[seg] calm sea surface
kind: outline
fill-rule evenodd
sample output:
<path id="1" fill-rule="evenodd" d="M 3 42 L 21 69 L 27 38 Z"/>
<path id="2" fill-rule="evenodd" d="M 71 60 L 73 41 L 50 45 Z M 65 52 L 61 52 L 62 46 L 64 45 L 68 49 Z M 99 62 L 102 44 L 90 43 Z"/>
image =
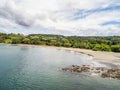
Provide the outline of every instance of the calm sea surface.
<path id="1" fill-rule="evenodd" d="M 73 64 L 78 65 L 90 63 L 92 62 L 92 57 L 79 53 L 71 51 L 60 50 L 52 48 L 46 47 L 32 47 L 18 46 L 4 45 L 0 45 L 0 90 L 120 90 L 120 82 L 119 80 L 105 79 L 97 77 L 83 75 L 81 74 L 65 72 L 60 71 L 60 68 L 65 67 L 66 67 Z"/>

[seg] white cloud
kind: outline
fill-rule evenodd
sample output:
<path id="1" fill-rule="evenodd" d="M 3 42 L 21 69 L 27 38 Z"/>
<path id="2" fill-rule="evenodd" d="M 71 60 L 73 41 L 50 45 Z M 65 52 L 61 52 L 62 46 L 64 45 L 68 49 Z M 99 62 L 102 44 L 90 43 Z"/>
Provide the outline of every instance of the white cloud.
<path id="1" fill-rule="evenodd" d="M 30 33 L 32 30 L 32 32 L 36 32 L 35 30 L 37 29 L 37 33 L 43 33 L 43 30 L 40 28 L 45 29 L 44 33 L 47 33 L 48 31 L 55 34 L 56 32 L 56 34 L 73 35 L 119 35 L 120 33 L 120 26 L 116 25 L 108 25 L 102 26 L 103 23 L 111 21 L 120 21 L 120 7 L 113 10 L 113 9 L 116 5 L 118 6 L 120 5 L 120 1 L 118 0 L 110 1 L 112 0 L 1 0 L 0 3 L 0 27 L 6 29 L 10 28 L 9 32 L 13 32 L 11 30 L 15 28 L 21 29 L 21 33 L 23 32 Z M 76 20 L 75 17 L 78 17 Z M 22 31 L 25 30 L 27 31 Z M 39 32 L 38 30 L 39 28 Z"/>
<path id="2" fill-rule="evenodd" d="M 19 25 L 15 23 L 11 23 L 10 21 L 6 19 L 0 18 L 0 26 L 2 27 L 6 27 L 7 24 L 7 28 L 12 28 L 10 27 L 16 28 L 21 27 Z"/>

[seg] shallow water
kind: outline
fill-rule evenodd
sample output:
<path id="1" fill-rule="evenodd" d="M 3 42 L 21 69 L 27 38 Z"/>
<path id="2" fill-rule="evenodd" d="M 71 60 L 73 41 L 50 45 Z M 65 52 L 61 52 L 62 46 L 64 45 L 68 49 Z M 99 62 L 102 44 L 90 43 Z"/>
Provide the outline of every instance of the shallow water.
<path id="1" fill-rule="evenodd" d="M 33 47 L 18 46 L 4 45 L 0 45 L 0 90 L 120 90 L 120 82 L 119 80 L 105 79 L 98 77 L 88 76 L 81 74 L 65 72 L 60 71 L 59 69 L 73 64 L 78 65 L 93 63 L 92 58 L 93 57 L 87 56 L 87 55 L 71 51 L 60 50 L 51 48 L 39 47 L 41 48 Z"/>

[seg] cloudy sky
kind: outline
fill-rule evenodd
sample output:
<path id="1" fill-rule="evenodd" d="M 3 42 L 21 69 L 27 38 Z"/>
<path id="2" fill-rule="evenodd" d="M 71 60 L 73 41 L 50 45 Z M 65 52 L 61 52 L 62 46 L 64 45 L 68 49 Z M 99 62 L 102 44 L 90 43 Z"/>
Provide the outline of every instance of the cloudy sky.
<path id="1" fill-rule="evenodd" d="M 17 33 L 28 34 L 32 33 L 55 34 L 70 35 L 89 36 L 98 36 L 104 35 L 102 36 L 115 35 L 120 35 L 120 0 L 0 0 L 0 32 L 13 33 Z"/>

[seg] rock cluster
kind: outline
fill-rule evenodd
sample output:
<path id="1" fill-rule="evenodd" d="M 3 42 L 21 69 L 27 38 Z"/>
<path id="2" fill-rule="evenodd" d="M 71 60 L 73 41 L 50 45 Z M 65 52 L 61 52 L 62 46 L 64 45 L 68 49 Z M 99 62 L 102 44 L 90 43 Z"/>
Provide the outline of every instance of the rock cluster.
<path id="1" fill-rule="evenodd" d="M 64 71 L 74 72 L 81 73 L 88 73 L 93 74 L 93 73 L 100 76 L 104 78 L 109 78 L 120 79 L 120 69 L 116 69 L 112 70 L 114 69 L 109 69 L 102 67 L 93 67 L 89 65 L 84 65 L 80 66 L 76 65 L 74 65 L 64 68 L 61 69 Z"/>
<path id="2" fill-rule="evenodd" d="M 76 72 L 80 73 L 85 72 L 98 73 L 100 73 L 106 69 L 102 67 L 92 67 L 89 65 L 84 65 L 80 66 L 76 65 L 72 65 L 72 66 L 64 68 L 61 69 L 64 71 Z"/>
<path id="3" fill-rule="evenodd" d="M 100 75 L 102 76 L 100 77 L 106 78 L 107 77 L 111 78 L 118 79 L 120 80 L 120 69 L 112 70 L 114 69 L 110 69 L 108 70 Z"/>

